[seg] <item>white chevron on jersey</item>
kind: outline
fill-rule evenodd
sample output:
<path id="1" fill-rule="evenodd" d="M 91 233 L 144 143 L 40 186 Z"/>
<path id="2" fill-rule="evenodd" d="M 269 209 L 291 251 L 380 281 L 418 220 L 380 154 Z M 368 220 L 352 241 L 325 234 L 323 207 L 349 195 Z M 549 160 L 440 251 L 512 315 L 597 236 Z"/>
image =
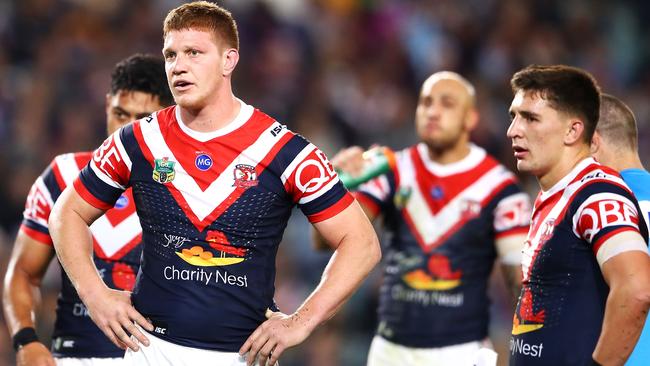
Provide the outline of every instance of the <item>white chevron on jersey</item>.
<path id="1" fill-rule="evenodd" d="M 61 175 L 64 181 L 66 187 L 72 184 L 79 174 L 82 167 L 78 167 L 75 157 L 74 153 L 69 153 L 60 155 L 55 158 L 55 163 L 58 168 Z"/>
<path id="2" fill-rule="evenodd" d="M 234 169 L 237 164 L 247 164 L 255 166 L 272 150 L 275 144 L 286 134 L 291 132 L 284 128 L 274 135 L 270 132 L 281 125 L 277 121 L 271 124 L 259 137 L 253 144 L 240 153 L 220 175 L 203 191 L 191 176 L 186 171 L 174 155 L 161 134 L 160 128 L 156 115 L 150 122 L 140 124 L 144 141 L 155 159 L 160 159 L 164 157 L 176 162 L 175 168 L 176 174 L 174 179 L 171 183 L 180 193 L 186 201 L 189 207 L 199 220 L 203 220 L 209 215 L 237 188 L 232 183 Z"/>
<path id="3" fill-rule="evenodd" d="M 523 250 L 522 263 L 523 280 L 527 281 L 529 277 L 529 272 L 533 259 L 545 241 L 541 239 L 543 235 L 551 233 L 555 224 L 561 214 L 563 214 L 574 194 L 592 179 L 607 177 L 608 180 L 621 185 L 626 186 L 622 179 L 609 174 L 600 169 L 596 169 L 590 172 L 583 178 L 575 182 L 568 184 L 583 170 L 589 165 L 596 162 L 592 159 L 585 159 L 575 167 L 572 171 L 553 187 L 540 195 L 539 200 L 544 201 L 548 199 L 567 185 L 562 195 L 555 204 L 548 214 L 544 217 L 535 218 L 538 205 L 535 205 L 532 216 L 534 220 L 531 224 L 525 246 Z"/>
<path id="4" fill-rule="evenodd" d="M 102 250 L 107 257 L 111 257 L 121 249 L 141 234 L 142 230 L 139 219 L 135 211 L 125 219 L 114 226 L 104 214 L 94 222 L 90 227 L 92 233 L 96 243 L 100 246 Z"/>
<path id="5" fill-rule="evenodd" d="M 455 197 L 435 215 L 427 203 L 425 196 L 429 192 L 422 192 L 414 177 L 414 169 L 411 159 L 404 153 L 404 159 L 398 159 L 399 170 L 401 175 L 400 187 L 408 185 L 411 190 L 411 195 L 404 208 L 416 230 L 424 242 L 425 247 L 432 247 L 453 228 L 463 220 L 462 209 L 458 208 L 468 201 L 481 203 L 493 193 L 501 184 L 514 179 L 514 175 L 502 166 L 498 165 L 493 168 Z"/>
<path id="6" fill-rule="evenodd" d="M 90 227 L 94 240 L 109 258 L 139 235 L 142 231 L 139 220 L 135 211 L 115 226 L 110 222 L 106 215 L 100 216 Z M 83 167 L 78 166 L 73 152 L 55 157 L 55 162 L 64 181 L 67 186 L 72 185 L 74 181 Z M 122 145 L 120 139 L 113 136 L 119 151 L 126 155 L 124 148 L 118 148 Z M 44 192 L 50 193 L 45 187 L 41 177 L 37 178 L 37 184 L 41 183 L 44 188 Z M 124 159 L 126 164 L 127 160 L 130 169 L 130 159 Z M 49 199 L 52 207 L 51 196 Z M 90 167 L 94 167 L 93 163 Z"/>

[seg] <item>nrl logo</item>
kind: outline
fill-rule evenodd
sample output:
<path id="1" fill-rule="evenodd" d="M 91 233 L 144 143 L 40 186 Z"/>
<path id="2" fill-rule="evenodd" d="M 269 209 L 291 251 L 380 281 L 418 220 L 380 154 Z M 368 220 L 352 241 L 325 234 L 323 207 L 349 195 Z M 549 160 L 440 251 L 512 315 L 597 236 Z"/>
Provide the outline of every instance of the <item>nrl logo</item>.
<path id="1" fill-rule="evenodd" d="M 254 167 L 250 165 L 246 164 L 236 164 L 234 171 L 234 182 L 233 186 L 244 188 L 249 188 L 258 185 L 257 175 Z"/>
<path id="2" fill-rule="evenodd" d="M 162 184 L 170 182 L 175 178 L 175 172 L 174 168 L 175 162 L 169 161 L 167 157 L 163 157 L 162 159 L 155 159 L 155 165 L 152 176 L 153 180 L 157 182 Z"/>

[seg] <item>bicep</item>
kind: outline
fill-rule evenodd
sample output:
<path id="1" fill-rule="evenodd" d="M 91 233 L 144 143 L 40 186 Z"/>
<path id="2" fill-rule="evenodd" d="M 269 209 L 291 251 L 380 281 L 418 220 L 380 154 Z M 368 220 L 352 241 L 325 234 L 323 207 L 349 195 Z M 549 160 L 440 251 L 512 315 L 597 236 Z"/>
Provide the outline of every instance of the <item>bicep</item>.
<path id="1" fill-rule="evenodd" d="M 648 282 L 647 279 L 650 278 L 650 258 L 644 240 L 638 232 L 627 231 L 615 235 L 605 241 L 599 249 L 596 257 L 600 257 L 599 261 L 604 278 L 610 287 L 615 287 L 623 283 L 634 285 L 641 285 Z"/>
<path id="2" fill-rule="evenodd" d="M 55 204 L 50 219 L 49 223 L 51 227 L 60 226 L 69 219 L 79 218 L 89 226 L 92 223 L 105 212 L 104 210 L 94 207 L 80 196 L 74 188 L 73 186 L 68 186 L 61 195 Z"/>
<path id="3" fill-rule="evenodd" d="M 359 204 L 355 201 L 342 211 L 336 215 L 328 219 L 314 223 L 314 227 L 323 238 L 335 248 L 348 237 L 358 237 L 362 238 L 367 237 L 370 239 L 375 235 L 374 230 L 368 218 Z"/>

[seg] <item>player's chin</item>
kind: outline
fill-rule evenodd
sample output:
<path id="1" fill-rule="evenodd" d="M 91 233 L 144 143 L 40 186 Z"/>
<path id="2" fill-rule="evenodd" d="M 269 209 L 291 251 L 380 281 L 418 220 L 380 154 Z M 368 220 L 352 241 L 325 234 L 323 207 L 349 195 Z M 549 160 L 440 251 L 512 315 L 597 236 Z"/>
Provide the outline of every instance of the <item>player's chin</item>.
<path id="1" fill-rule="evenodd" d="M 517 159 L 516 165 L 519 172 L 522 172 L 531 173 L 533 170 L 529 163 L 522 159 Z"/>
<path id="2" fill-rule="evenodd" d="M 190 109 L 198 109 L 202 106 L 200 99 L 191 95 L 184 94 L 186 95 L 181 94 L 174 97 L 175 101 L 177 105 L 183 108 Z"/>

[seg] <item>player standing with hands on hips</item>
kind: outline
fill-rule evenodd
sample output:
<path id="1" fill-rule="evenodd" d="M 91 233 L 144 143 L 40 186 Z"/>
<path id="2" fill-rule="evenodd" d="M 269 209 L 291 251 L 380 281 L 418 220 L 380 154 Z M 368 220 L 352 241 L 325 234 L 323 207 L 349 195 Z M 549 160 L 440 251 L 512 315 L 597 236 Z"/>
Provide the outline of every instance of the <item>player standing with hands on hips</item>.
<path id="1" fill-rule="evenodd" d="M 96 323 L 114 343 L 129 346 L 124 359 L 130 365 L 231 365 L 274 364 L 285 349 L 302 342 L 317 326 L 333 316 L 381 258 L 375 231 L 352 196 L 346 191 L 323 153 L 308 141 L 233 95 L 230 81 L 240 56 L 236 23 L 228 11 L 212 3 L 201 1 L 184 4 L 170 11 L 164 23 L 164 54 L 168 82 L 177 104 L 121 129 L 106 140 L 77 180 L 62 195 L 49 221 L 59 259 Z M 105 288 L 88 256 L 91 249 L 87 228 L 126 188 L 131 186 L 143 230 L 143 260 L 132 296 Z M 273 303 L 276 252 L 293 206 L 297 205 L 320 233 L 337 246 L 317 288 L 293 314 L 282 314 Z"/>
<path id="2" fill-rule="evenodd" d="M 531 225 L 523 254 L 523 286 L 514 318 L 510 345 L 510 366 L 583 365 L 623 365 L 639 336 L 650 305 L 650 260 L 647 249 L 647 228 L 635 197 L 617 172 L 596 162 L 590 155 L 590 145 L 599 117 L 600 91 L 593 77 L 584 70 L 561 65 L 549 66 L 530 66 L 516 73 L 511 80 L 514 96 L 510 108 L 511 123 L 506 133 L 510 138 L 519 171 L 533 174 L 538 180 L 541 190 L 534 205 Z"/>

